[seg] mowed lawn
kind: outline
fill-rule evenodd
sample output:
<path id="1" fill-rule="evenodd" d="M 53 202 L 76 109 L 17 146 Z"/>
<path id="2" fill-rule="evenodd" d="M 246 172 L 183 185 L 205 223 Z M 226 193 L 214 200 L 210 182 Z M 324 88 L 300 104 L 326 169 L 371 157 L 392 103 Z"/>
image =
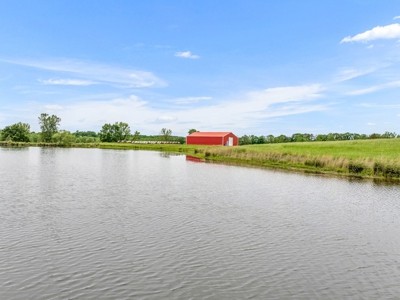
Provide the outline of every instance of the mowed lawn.
<path id="1" fill-rule="evenodd" d="M 400 156 L 400 138 L 394 139 L 384 139 L 364 140 L 342 141 L 309 142 L 288 143 L 274 144 L 251 145 L 241 146 L 249 150 L 262 152 L 267 151 L 274 151 L 288 154 L 301 155 L 322 156 L 326 155 L 336 157 L 341 157 L 351 159 L 359 159 L 357 158 L 370 159 L 397 160 Z"/>

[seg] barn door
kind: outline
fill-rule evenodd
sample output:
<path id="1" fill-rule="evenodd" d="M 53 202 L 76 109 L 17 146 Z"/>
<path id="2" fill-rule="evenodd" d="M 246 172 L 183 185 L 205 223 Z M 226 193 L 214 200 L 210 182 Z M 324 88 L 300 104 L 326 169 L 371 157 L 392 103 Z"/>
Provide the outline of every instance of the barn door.
<path id="1" fill-rule="evenodd" d="M 228 144 L 228 146 L 233 146 L 233 137 L 229 137 Z"/>

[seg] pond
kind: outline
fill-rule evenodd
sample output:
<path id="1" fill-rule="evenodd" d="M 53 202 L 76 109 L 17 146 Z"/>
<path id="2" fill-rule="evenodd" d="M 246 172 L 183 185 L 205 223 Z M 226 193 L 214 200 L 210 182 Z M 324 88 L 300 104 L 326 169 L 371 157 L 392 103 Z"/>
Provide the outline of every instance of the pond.
<path id="1" fill-rule="evenodd" d="M 384 185 L 371 182 L 198 162 L 182 156 L 157 152 L 86 149 L 29 148 L 0 148 L 0 299 L 289 299 L 392 299 L 400 296 L 400 186 Z"/>

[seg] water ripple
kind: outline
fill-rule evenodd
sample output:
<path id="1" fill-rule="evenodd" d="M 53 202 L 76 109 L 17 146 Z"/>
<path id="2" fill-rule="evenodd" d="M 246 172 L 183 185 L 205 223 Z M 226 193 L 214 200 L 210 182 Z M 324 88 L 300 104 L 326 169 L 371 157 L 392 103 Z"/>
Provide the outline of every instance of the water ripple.
<path id="1" fill-rule="evenodd" d="M 192 162 L 181 156 L 161 156 L 155 152 L 88 149 L 0 149 L 0 229 L 0 299 L 318 299 L 394 299 L 400 295 L 400 187 L 394 186 L 254 169 Z"/>

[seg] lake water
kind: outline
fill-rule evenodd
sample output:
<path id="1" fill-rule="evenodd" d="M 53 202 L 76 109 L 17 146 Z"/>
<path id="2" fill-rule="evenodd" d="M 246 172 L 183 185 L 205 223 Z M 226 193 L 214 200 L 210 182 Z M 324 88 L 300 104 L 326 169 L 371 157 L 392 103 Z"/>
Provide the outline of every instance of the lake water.
<path id="1" fill-rule="evenodd" d="M 88 149 L 0 148 L 0 299 L 400 299 L 400 187 L 396 185 L 379 185 L 369 182 L 214 164 L 192 162 L 184 157 L 155 152 Z"/>

